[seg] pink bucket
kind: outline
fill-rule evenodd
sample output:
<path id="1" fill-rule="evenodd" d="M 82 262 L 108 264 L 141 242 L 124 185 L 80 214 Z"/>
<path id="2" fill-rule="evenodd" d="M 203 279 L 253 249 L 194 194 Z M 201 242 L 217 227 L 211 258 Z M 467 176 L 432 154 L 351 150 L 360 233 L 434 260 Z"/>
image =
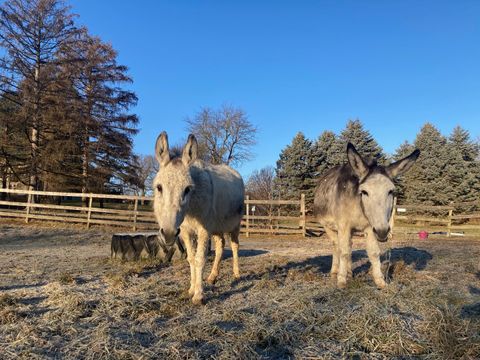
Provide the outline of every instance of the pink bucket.
<path id="1" fill-rule="evenodd" d="M 428 232 L 423 230 L 423 231 L 418 232 L 419 239 L 421 240 L 425 240 L 427 239 L 429 234 L 428 233 Z"/>

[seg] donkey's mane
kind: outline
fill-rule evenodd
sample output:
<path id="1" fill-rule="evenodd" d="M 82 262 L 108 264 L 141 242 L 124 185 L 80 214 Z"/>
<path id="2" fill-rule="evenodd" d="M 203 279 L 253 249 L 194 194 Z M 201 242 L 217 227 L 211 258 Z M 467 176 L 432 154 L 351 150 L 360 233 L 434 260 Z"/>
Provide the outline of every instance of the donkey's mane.
<path id="1" fill-rule="evenodd" d="M 174 148 L 169 150 L 170 159 L 172 162 L 172 160 L 180 158 L 181 160 L 182 154 L 182 150 L 178 148 Z"/>
<path id="2" fill-rule="evenodd" d="M 380 165 L 377 165 L 376 161 L 375 159 L 375 163 L 373 166 L 369 166 L 369 170 L 367 174 L 362 180 L 360 183 L 362 183 L 366 181 L 369 177 L 373 175 L 378 174 L 388 177 L 391 181 L 392 180 L 390 176 L 387 172 L 384 166 Z"/>
<path id="3" fill-rule="evenodd" d="M 360 185 L 364 182 L 371 176 L 377 174 L 383 175 L 391 178 L 388 174 L 384 166 L 378 165 L 376 159 L 368 160 L 367 164 L 369 168 L 367 175 L 361 180 L 357 177 L 349 163 L 346 163 L 333 168 L 327 172 L 327 174 L 320 178 L 320 182 L 326 179 L 331 183 L 338 183 L 338 191 L 337 196 L 343 194 L 346 192 L 350 192 L 356 194 Z"/>

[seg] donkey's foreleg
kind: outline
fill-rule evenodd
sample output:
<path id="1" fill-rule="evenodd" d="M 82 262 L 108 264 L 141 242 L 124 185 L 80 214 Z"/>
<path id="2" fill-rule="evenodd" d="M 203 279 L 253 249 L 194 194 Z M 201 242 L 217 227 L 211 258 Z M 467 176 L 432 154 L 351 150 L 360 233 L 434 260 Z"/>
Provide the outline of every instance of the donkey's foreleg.
<path id="1" fill-rule="evenodd" d="M 188 291 L 189 296 L 192 297 L 194 294 L 194 288 L 196 276 L 195 265 L 195 250 L 192 244 L 191 237 L 190 233 L 186 232 L 185 235 L 181 235 L 184 242 L 187 254 L 187 260 L 190 266 L 190 271 L 191 275 L 190 282 L 190 287 Z"/>
<path id="2" fill-rule="evenodd" d="M 350 229 L 339 229 L 338 234 L 339 261 L 339 265 L 337 279 L 337 286 L 340 288 L 345 288 L 349 269 L 349 261 L 351 261 L 351 243 L 350 241 L 351 233 Z"/>
<path id="3" fill-rule="evenodd" d="M 332 264 L 330 274 L 332 278 L 332 279 L 336 280 L 337 278 L 338 271 L 339 265 L 339 255 L 338 237 L 337 232 L 329 228 L 325 227 L 325 231 L 329 239 L 331 240 L 333 248 L 332 251 Z"/>
<path id="4" fill-rule="evenodd" d="M 371 265 L 371 273 L 375 283 L 377 287 L 381 289 L 385 287 L 386 285 L 383 274 L 381 270 L 380 253 L 380 249 L 378 243 L 371 229 L 367 233 L 367 237 L 366 242 L 367 252 Z"/>
<path id="5" fill-rule="evenodd" d="M 203 294 L 203 274 L 205 262 L 207 247 L 209 236 L 208 232 L 204 229 L 199 229 L 197 236 L 197 247 L 195 257 L 195 273 L 194 294 L 192 300 L 193 303 L 197 305 L 203 304 L 204 299 Z"/>
<path id="6" fill-rule="evenodd" d="M 239 250 L 239 239 L 240 227 L 238 227 L 232 232 L 231 233 L 231 247 L 233 259 L 233 274 L 235 279 L 239 279 L 240 277 L 239 264 L 239 258 L 238 254 Z"/>
<path id="7" fill-rule="evenodd" d="M 215 243 L 215 257 L 211 272 L 207 280 L 208 284 L 214 284 L 219 274 L 219 270 L 222 257 L 223 251 L 225 244 L 225 240 L 223 236 L 213 235 L 212 237 Z"/>

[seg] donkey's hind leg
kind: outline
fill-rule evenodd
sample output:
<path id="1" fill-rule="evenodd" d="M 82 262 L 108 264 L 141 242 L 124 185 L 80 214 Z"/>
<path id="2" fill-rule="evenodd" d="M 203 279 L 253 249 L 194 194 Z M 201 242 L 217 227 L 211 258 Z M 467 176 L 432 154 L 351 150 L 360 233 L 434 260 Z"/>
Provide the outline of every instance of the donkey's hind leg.
<path id="1" fill-rule="evenodd" d="M 239 240 L 240 226 L 238 226 L 235 230 L 231 232 L 231 247 L 233 258 L 233 275 L 235 279 L 240 279 L 239 264 L 238 258 Z"/>
<path id="2" fill-rule="evenodd" d="M 353 279 L 352 261 L 352 256 L 350 256 L 348 257 L 347 266 L 347 279 Z M 350 249 L 352 249 L 352 245 L 353 241 L 352 235 L 350 238 L 349 245 Z"/>
<path id="3" fill-rule="evenodd" d="M 223 251 L 225 244 L 225 240 L 224 236 L 213 235 L 212 237 L 215 243 L 215 257 L 211 272 L 208 278 L 207 277 L 207 282 L 210 284 L 214 284 L 219 274 L 219 270 L 222 257 Z"/>

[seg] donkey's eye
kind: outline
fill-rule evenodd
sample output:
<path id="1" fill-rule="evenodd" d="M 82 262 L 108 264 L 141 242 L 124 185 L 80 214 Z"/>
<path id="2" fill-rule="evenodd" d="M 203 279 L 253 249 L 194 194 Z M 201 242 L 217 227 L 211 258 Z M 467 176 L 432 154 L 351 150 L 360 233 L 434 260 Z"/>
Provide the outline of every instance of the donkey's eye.
<path id="1" fill-rule="evenodd" d="M 394 194 L 394 190 L 390 190 L 388 193 L 389 196 L 393 196 Z"/>
<path id="2" fill-rule="evenodd" d="M 367 191 L 363 190 L 361 192 L 362 197 L 363 196 L 368 196 L 369 195 Z"/>
<path id="3" fill-rule="evenodd" d="M 158 192 L 161 193 L 162 193 L 163 190 L 162 185 L 158 184 L 157 187 Z"/>

